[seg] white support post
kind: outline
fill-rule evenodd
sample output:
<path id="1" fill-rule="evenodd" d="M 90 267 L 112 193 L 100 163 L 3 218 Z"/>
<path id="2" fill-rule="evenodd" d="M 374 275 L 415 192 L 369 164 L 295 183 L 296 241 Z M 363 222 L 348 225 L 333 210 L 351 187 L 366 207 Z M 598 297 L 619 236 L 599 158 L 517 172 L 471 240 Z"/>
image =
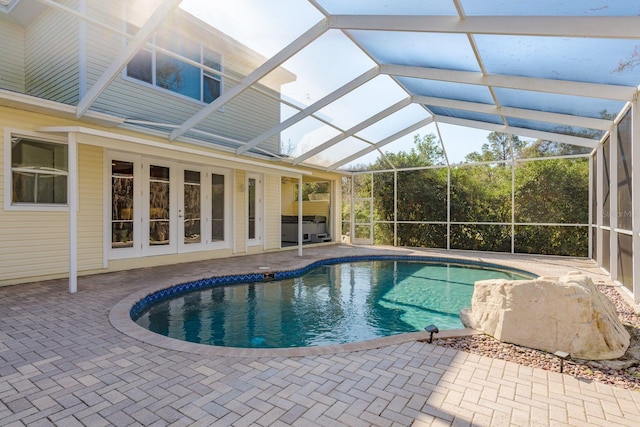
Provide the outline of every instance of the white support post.
<path id="1" fill-rule="evenodd" d="M 596 257 L 598 265 L 602 266 L 603 256 L 603 218 L 603 203 L 604 191 L 603 187 L 604 165 L 604 149 L 602 144 L 598 146 L 596 154 L 596 165 L 597 172 L 595 193 L 596 191 L 596 222 L 597 226 L 596 233 Z"/>
<path id="2" fill-rule="evenodd" d="M 299 177 L 298 182 L 298 242 L 298 256 L 303 256 L 303 212 L 302 193 L 303 195 L 302 186 L 303 186 L 302 177 Z"/>
<path id="3" fill-rule="evenodd" d="M 515 187 L 516 163 L 513 144 L 509 144 L 511 145 L 511 225 L 511 253 L 515 253 Z"/>
<path id="4" fill-rule="evenodd" d="M 451 243 L 451 166 L 452 165 L 448 164 L 447 169 L 447 224 L 446 245 L 446 249 L 449 250 L 451 249 L 450 241 Z"/>
<path id="5" fill-rule="evenodd" d="M 397 237 L 398 231 L 398 173 L 397 169 L 393 171 L 394 175 L 394 232 L 394 236 L 393 243 L 394 247 L 398 246 L 398 241 Z"/>
<path id="6" fill-rule="evenodd" d="M 350 231 L 348 244 L 353 244 L 355 231 L 355 224 L 354 215 L 355 211 L 354 202 L 354 193 L 355 185 L 354 183 L 356 174 L 351 174 L 350 187 Z"/>
<path id="7" fill-rule="evenodd" d="M 633 288 L 632 290 L 634 302 L 640 303 L 640 151 L 636 149 L 640 141 L 640 111 L 637 99 L 632 105 L 632 137 L 632 196 L 632 219 L 633 241 L 632 251 L 633 257 Z"/>
<path id="8" fill-rule="evenodd" d="M 593 217 L 594 214 L 593 209 L 593 202 L 595 195 L 595 190 L 597 190 L 593 187 L 594 173 L 594 157 L 593 155 L 589 157 L 588 191 L 588 199 L 589 203 L 588 210 L 588 255 L 587 253 L 588 258 L 593 259 Z"/>
<path id="9" fill-rule="evenodd" d="M 618 256 L 618 252 L 617 233 L 619 212 L 618 211 L 618 178 L 617 169 L 618 147 L 618 137 L 617 126 L 613 126 L 611 133 L 609 158 L 610 160 L 610 225 L 610 265 L 609 272 L 612 280 L 618 281 L 618 270 L 617 266 Z"/>
<path id="10" fill-rule="evenodd" d="M 78 168 L 77 145 L 77 133 L 68 133 L 68 197 L 69 225 L 69 293 L 77 293 L 77 257 L 78 251 L 77 246 L 78 242 L 77 235 L 78 190 Z"/>

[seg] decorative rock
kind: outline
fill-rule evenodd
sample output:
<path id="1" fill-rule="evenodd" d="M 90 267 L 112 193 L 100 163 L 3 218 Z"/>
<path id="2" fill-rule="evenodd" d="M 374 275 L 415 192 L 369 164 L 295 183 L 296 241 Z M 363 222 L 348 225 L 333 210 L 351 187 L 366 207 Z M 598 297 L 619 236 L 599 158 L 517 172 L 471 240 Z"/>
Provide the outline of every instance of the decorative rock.
<path id="1" fill-rule="evenodd" d="M 463 309 L 459 315 L 464 326 L 481 331 L 501 341 L 549 352 L 564 351 L 570 353 L 572 358 L 595 360 L 615 359 L 622 356 L 630 345 L 630 336 L 618 318 L 615 307 L 607 297 L 598 291 L 590 278 L 578 272 L 573 272 L 559 278 L 540 277 L 534 280 L 507 281 L 503 279 L 478 281 L 475 285 L 471 309 Z"/>

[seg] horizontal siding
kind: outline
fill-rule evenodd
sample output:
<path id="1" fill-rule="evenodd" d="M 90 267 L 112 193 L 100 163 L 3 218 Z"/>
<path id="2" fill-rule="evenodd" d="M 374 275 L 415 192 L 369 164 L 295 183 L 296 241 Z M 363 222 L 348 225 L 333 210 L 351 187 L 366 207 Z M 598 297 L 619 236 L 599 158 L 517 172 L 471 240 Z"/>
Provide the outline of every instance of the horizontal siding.
<path id="1" fill-rule="evenodd" d="M 2 235 L 2 245 L 0 245 L 0 281 L 23 278 L 62 274 L 68 271 L 68 214 L 64 212 L 40 212 L 4 211 L 0 221 L 0 235 Z"/>
<path id="2" fill-rule="evenodd" d="M 4 171 L 0 171 L 0 200 L 2 204 L 0 210 L 0 285 L 51 277 L 68 275 L 68 256 L 69 250 L 68 239 L 69 221 L 67 212 L 4 211 Z M 79 267 L 81 271 L 94 270 L 102 267 L 102 184 L 102 149 L 80 145 L 79 150 L 80 204 L 78 213 L 79 235 Z M 57 119 L 51 116 L 36 114 L 9 108 L 0 107 L 0 169 L 4 169 L 4 131 L 5 127 L 27 131 L 33 131 L 40 126 L 71 125 L 71 121 Z"/>
<path id="3" fill-rule="evenodd" d="M 154 86 L 128 78 L 121 72 L 91 107 L 94 109 L 125 118 L 180 125 L 206 105 Z M 215 112 L 196 127 L 200 130 L 245 142 L 253 139 L 279 123 L 280 115 L 280 103 L 254 90 L 248 90 L 227 104 L 222 111 Z M 124 44 L 122 37 L 106 30 L 87 25 L 87 86 L 91 87 L 122 49 Z M 241 49 L 236 46 L 225 45 L 226 41 L 212 34 L 205 38 L 200 32 L 194 38 L 207 41 L 208 47 L 223 55 L 223 65 L 225 73 L 240 79 L 257 67 L 259 63 L 249 64 L 247 58 L 238 53 Z M 109 10 L 119 10 L 113 4 L 99 3 L 89 5 L 89 16 L 105 13 Z M 264 143 L 261 147 L 275 152 L 279 150 L 279 136 L 274 136 Z M 228 90 L 238 83 L 226 77 L 223 81 L 223 91 Z M 261 86 L 263 90 L 276 94 L 276 92 Z M 114 22 L 113 26 L 118 28 L 123 25 Z M 201 139 L 202 135 L 194 136 Z M 194 31 L 190 26 L 189 31 Z M 256 58 L 250 58 L 255 62 Z"/>
<path id="4" fill-rule="evenodd" d="M 0 56 L 0 88 L 21 93 L 25 93 L 25 63 L 24 56 L 25 40 L 24 29 L 19 25 L 0 19 Z"/>
<path id="5" fill-rule="evenodd" d="M 265 206 L 266 216 L 265 214 L 266 234 L 265 239 L 266 245 L 266 249 L 276 249 L 281 247 L 281 234 L 280 230 L 281 226 L 280 203 L 277 202 L 280 200 L 280 193 L 281 181 L 280 176 L 272 175 L 267 175 L 265 178 L 266 191 Z"/>
<path id="6" fill-rule="evenodd" d="M 79 168 L 79 200 L 78 223 L 78 269 L 81 271 L 99 269 L 103 267 L 103 241 L 104 237 L 103 230 L 104 209 L 103 184 L 103 148 L 80 144 L 78 148 Z"/>
<path id="7" fill-rule="evenodd" d="M 25 68 L 26 72 L 25 83 L 26 93 L 42 98 L 73 105 L 77 104 L 79 95 L 78 89 L 79 45 L 78 19 L 64 12 L 49 8 L 25 29 Z M 65 1 L 61 3 L 69 7 L 77 9 L 77 1 Z"/>

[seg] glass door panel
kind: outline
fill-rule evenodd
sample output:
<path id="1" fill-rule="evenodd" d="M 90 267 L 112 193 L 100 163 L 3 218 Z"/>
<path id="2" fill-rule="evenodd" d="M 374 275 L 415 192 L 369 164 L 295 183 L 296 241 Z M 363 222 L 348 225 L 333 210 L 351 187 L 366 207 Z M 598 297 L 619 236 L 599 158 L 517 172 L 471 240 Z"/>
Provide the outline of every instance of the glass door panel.
<path id="1" fill-rule="evenodd" d="M 214 242 L 225 241 L 225 175 L 213 174 L 211 176 L 211 241 Z"/>
<path id="2" fill-rule="evenodd" d="M 202 242 L 201 202 L 202 200 L 201 174 L 199 171 L 183 170 L 183 206 L 179 213 L 179 217 L 183 215 L 183 243 L 187 245 Z"/>
<path id="3" fill-rule="evenodd" d="M 153 246 L 166 245 L 171 245 L 170 234 L 170 168 L 165 166 L 149 165 L 149 245 Z"/>
<path id="4" fill-rule="evenodd" d="M 248 181 L 248 239 L 256 239 L 256 178 L 249 178 Z"/>
<path id="5" fill-rule="evenodd" d="M 111 175 L 112 187 L 111 232 L 111 248 L 133 248 L 134 216 L 134 163 L 115 160 L 112 162 Z"/>

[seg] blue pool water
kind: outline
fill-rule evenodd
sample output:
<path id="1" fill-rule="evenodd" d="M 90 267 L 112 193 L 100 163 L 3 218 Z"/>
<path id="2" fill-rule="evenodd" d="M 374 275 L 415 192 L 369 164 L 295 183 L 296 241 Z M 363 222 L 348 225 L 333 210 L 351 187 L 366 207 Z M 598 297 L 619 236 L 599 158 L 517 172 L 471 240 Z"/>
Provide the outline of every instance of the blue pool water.
<path id="1" fill-rule="evenodd" d="M 525 279 L 530 277 L 512 272 L 446 263 L 432 263 L 401 261 L 360 261 L 316 267 L 300 277 L 267 282 L 221 285 L 183 295 L 151 305 L 135 316 L 136 323 L 156 333 L 191 342 L 220 346 L 251 348 L 274 348 L 329 345 L 360 341 L 402 333 L 423 330 L 426 325 L 434 324 L 443 330 L 463 327 L 457 315 L 462 308 L 469 307 L 475 281 L 494 278 Z"/>

